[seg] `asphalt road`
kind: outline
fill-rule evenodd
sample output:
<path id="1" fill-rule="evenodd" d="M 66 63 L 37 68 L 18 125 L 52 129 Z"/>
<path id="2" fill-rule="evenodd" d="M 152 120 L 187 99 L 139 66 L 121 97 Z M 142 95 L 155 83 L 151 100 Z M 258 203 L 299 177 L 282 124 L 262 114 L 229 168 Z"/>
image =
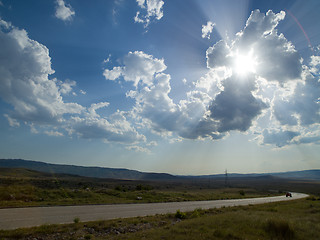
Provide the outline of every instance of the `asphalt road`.
<path id="1" fill-rule="evenodd" d="M 0 209 L 0 229 L 11 229 L 31 227 L 46 224 L 53 224 L 72 223 L 77 216 L 82 222 L 100 220 L 106 220 L 110 219 L 134 217 L 158 214 L 174 213 L 179 209 L 182 211 L 191 211 L 197 208 L 207 209 L 212 208 L 220 208 L 224 206 L 237 206 L 253 204 L 258 204 L 304 198 L 308 196 L 308 195 L 300 193 L 293 193 L 292 198 L 283 196 L 260 198 L 239 199 L 227 200 L 199 201 L 178 202 L 158 203 L 132 204 L 100 205 L 70 206 L 42 207 L 16 208 Z"/>

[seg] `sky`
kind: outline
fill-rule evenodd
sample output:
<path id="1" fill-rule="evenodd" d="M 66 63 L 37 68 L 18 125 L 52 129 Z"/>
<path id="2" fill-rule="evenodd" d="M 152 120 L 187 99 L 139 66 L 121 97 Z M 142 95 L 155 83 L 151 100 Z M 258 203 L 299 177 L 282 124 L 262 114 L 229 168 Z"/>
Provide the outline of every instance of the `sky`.
<path id="1" fill-rule="evenodd" d="M 0 158 L 20 158 L 51 163 L 135 169 L 142 171 L 189 175 L 217 174 L 225 171 L 239 173 L 254 173 L 320 169 L 320 28 L 320 0 L 202 0 L 107 0 L 84 1 L 70 0 L 34 0 L 24 1 L 0 0 Z"/>

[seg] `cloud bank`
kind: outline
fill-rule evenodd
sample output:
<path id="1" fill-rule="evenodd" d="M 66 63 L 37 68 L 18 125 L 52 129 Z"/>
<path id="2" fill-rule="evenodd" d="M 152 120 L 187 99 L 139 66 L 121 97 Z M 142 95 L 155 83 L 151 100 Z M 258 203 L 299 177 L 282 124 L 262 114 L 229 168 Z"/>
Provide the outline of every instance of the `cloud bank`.
<path id="1" fill-rule="evenodd" d="M 243 30 L 239 32 L 231 42 L 219 41 L 206 51 L 208 73 L 193 84 L 195 88 L 191 91 L 186 93 L 188 99 L 182 99 L 178 102 L 174 102 L 169 96 L 171 89 L 171 75 L 165 73 L 166 67 L 164 61 L 142 52 L 129 53 L 124 58 L 124 66 L 115 66 L 112 70 L 105 69 L 104 76 L 110 80 L 116 80 L 122 77 L 126 81 L 132 81 L 136 89 L 128 92 L 127 96 L 134 99 L 136 103 L 131 113 L 138 119 L 143 126 L 162 136 L 175 136 L 188 139 L 220 139 L 234 131 L 258 133 L 262 144 L 270 144 L 280 147 L 287 145 L 319 141 L 315 136 L 306 138 L 310 133 L 307 127 L 313 125 L 319 126 L 319 80 L 314 76 L 318 73 L 319 60 L 316 56 L 312 57 L 309 65 L 303 64 L 303 60 L 291 42 L 287 40 L 283 34 L 278 33 L 277 26 L 285 17 L 285 12 L 274 13 L 269 10 L 265 15 L 256 9 L 250 15 Z M 244 59 L 252 58 L 252 65 L 245 74 L 239 73 L 237 63 L 240 57 Z M 268 114 L 269 112 L 272 116 L 267 127 L 262 128 L 256 124 L 258 119 Z M 208 37 L 214 24 L 210 22 L 202 27 L 203 37 Z M 126 59 L 133 57 L 137 58 L 134 65 Z M 277 127 L 277 132 L 273 129 Z"/>
<path id="2" fill-rule="evenodd" d="M 8 120 L 10 126 L 15 127 L 19 127 L 21 123 L 26 123 L 34 133 L 42 132 L 51 136 L 63 136 L 62 131 L 67 132 L 70 136 L 74 135 L 88 139 L 98 138 L 110 142 L 114 142 L 130 144 L 145 141 L 145 137 L 137 132 L 127 120 L 125 112 L 117 112 L 106 118 L 101 116 L 96 111 L 110 104 L 106 102 L 95 103 L 87 108 L 77 103 L 64 101 L 63 96 L 69 94 L 76 85 L 76 82 L 71 80 L 61 81 L 50 77 L 54 72 L 51 66 L 51 59 L 49 55 L 49 50 L 43 45 L 36 41 L 29 38 L 27 32 L 14 27 L 9 23 L 1 19 L 0 30 L 0 82 L 1 86 L 0 91 L 0 97 L 9 104 L 13 106 L 13 110 L 5 116 Z M 58 127 L 61 131 L 56 131 Z M 130 68 L 128 73 L 130 77 Z"/>
<path id="3" fill-rule="evenodd" d="M 29 38 L 26 31 L 15 28 L 9 23 L 1 20 L 0 42 L 2 46 L 0 50 L 0 78 L 1 84 L 0 95 L 2 99 L 13 106 L 13 110 L 5 115 L 11 127 L 18 127 L 25 122 L 35 131 L 39 131 L 52 136 L 76 136 L 87 139 L 102 139 L 106 142 L 126 143 L 126 149 L 141 152 L 149 152 L 148 148 L 155 144 L 148 137 L 175 139 L 206 139 L 217 140 L 222 139 L 236 131 L 252 135 L 260 144 L 281 147 L 294 144 L 311 144 L 320 142 L 320 93 L 319 72 L 320 60 L 319 56 L 313 56 L 307 60 L 302 59 L 292 43 L 282 34 L 278 32 L 277 26 L 285 17 L 285 12 L 274 13 L 270 10 L 265 14 L 256 9 L 250 15 L 243 30 L 236 34 L 231 41 L 220 40 L 206 50 L 207 72 L 195 82 L 184 98 L 175 101 L 170 97 L 172 76 L 166 72 L 167 68 L 164 59 L 153 56 L 142 51 L 130 51 L 109 69 L 103 69 L 105 80 L 131 83 L 132 87 L 125 95 L 135 102 L 130 110 L 124 111 L 119 110 L 109 115 L 103 114 L 103 109 L 114 103 L 104 102 L 96 102 L 86 107 L 74 102 L 65 102 L 64 97 L 73 93 L 76 83 L 72 80 L 61 81 L 50 77 L 54 72 L 48 50 L 45 46 Z M 142 18 L 137 14 L 137 21 L 148 25 L 152 18 L 159 20 L 163 15 L 162 11 L 163 1 L 137 0 L 138 5 L 148 13 Z M 214 23 L 209 23 L 202 28 L 203 37 L 209 38 Z"/>

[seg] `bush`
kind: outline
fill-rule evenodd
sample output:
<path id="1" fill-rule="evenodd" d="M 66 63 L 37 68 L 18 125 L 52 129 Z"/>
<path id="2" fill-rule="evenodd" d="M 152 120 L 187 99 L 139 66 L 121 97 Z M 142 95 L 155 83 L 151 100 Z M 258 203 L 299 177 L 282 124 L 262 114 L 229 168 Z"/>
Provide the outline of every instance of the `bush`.
<path id="1" fill-rule="evenodd" d="M 312 195 L 310 197 L 309 195 L 306 199 L 308 200 L 315 201 L 318 199 L 314 196 Z"/>
<path id="2" fill-rule="evenodd" d="M 277 220 L 271 219 L 273 220 L 268 220 L 266 226 L 266 231 L 272 238 L 274 237 L 278 239 L 287 239 L 285 240 L 293 239 L 294 235 L 294 231 L 293 230 L 287 221 L 281 220 Z"/>
<path id="3" fill-rule="evenodd" d="M 128 188 L 124 186 L 120 186 L 118 185 L 114 188 L 116 191 L 120 191 L 124 192 L 128 191 Z"/>
<path id="4" fill-rule="evenodd" d="M 245 192 L 242 190 L 241 191 L 240 189 L 239 194 L 243 196 L 245 195 Z"/>
<path id="5" fill-rule="evenodd" d="M 186 213 L 182 212 L 179 210 L 177 210 L 175 216 L 176 218 L 181 219 L 185 219 L 186 217 Z"/>
<path id="6" fill-rule="evenodd" d="M 74 220 L 74 223 L 79 223 L 80 222 L 80 218 L 79 217 L 75 217 L 77 218 L 74 218 L 73 222 Z"/>
<path id="7" fill-rule="evenodd" d="M 153 187 L 152 186 L 139 184 L 139 185 L 136 186 L 136 190 L 139 191 L 143 190 L 148 191 L 153 190 Z"/>
<path id="8" fill-rule="evenodd" d="M 191 218 L 196 218 L 201 216 L 202 214 L 203 216 L 203 210 L 200 208 L 196 209 L 192 212 L 192 213 L 190 217 Z"/>
<path id="9" fill-rule="evenodd" d="M 194 211 L 193 211 L 190 217 L 191 218 L 196 218 L 200 217 L 200 213 L 196 210 Z"/>

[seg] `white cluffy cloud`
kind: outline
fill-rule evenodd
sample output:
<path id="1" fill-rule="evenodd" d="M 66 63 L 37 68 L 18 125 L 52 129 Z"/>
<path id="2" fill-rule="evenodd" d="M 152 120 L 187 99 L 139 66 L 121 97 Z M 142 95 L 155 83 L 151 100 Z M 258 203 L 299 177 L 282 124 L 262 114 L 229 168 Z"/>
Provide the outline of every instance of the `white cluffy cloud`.
<path id="1" fill-rule="evenodd" d="M 137 125 L 150 129 L 154 133 L 175 138 L 201 139 L 205 138 L 220 139 L 234 131 L 258 134 L 261 144 L 271 144 L 281 148 L 286 145 L 319 142 L 320 137 L 314 133 L 319 132 L 320 118 L 319 114 L 320 84 L 316 77 L 319 71 L 319 61 L 317 57 L 312 57 L 309 65 L 303 65 L 303 60 L 293 45 L 277 29 L 279 22 L 285 18 L 285 12 L 274 13 L 269 10 L 265 15 L 256 9 L 250 15 L 243 30 L 236 34 L 230 42 L 222 40 L 206 50 L 208 73 L 193 84 L 194 89 L 186 93 L 187 98 L 176 102 L 169 96 L 171 89 L 171 76 L 165 73 L 166 67 L 165 62 L 143 52 L 130 52 L 124 58 L 122 66 L 115 66 L 112 70 L 105 69 L 104 76 L 110 80 L 116 80 L 122 77 L 126 81 L 132 81 L 135 89 L 128 92 L 126 96 L 135 100 L 135 105 L 130 112 Z M 265 116 L 271 116 L 269 122 L 262 127 L 259 124 L 259 119 Z"/>
<path id="2" fill-rule="evenodd" d="M 91 117 L 95 117 L 99 116 L 96 112 L 96 110 L 106 107 L 110 106 L 109 105 L 109 102 L 98 102 L 100 103 L 90 104 L 92 105 L 88 108 L 88 112 L 89 112 Z"/>
<path id="3" fill-rule="evenodd" d="M 15 119 L 11 118 L 8 114 L 4 114 L 4 115 L 7 119 L 10 126 L 13 127 L 20 127 L 20 123 Z"/>
<path id="4" fill-rule="evenodd" d="M 137 0 L 138 5 L 141 9 L 141 11 L 137 11 L 135 18 L 134 16 L 134 20 L 136 23 L 140 23 L 144 24 L 144 27 L 148 27 L 148 26 L 152 20 L 160 20 L 163 16 L 163 10 L 162 8 L 164 4 L 164 1 L 162 0 Z"/>
<path id="5" fill-rule="evenodd" d="M 108 106 L 108 103 L 99 103 L 97 104 L 92 104 L 85 116 L 74 117 L 69 121 L 70 127 L 70 131 L 80 137 L 88 139 L 103 139 L 107 142 L 114 142 L 128 144 L 135 144 L 146 141 L 146 137 L 138 133 L 132 124 L 128 121 L 128 117 L 126 112 L 117 111 L 106 118 L 100 115 L 95 111 L 101 108 Z"/>
<path id="6" fill-rule="evenodd" d="M 125 56 L 123 60 L 124 66 L 120 67 L 115 67 L 111 70 L 105 69 L 103 74 L 107 80 L 113 80 L 117 79 L 122 75 L 125 81 L 132 81 L 136 87 L 139 83 L 147 85 L 151 85 L 153 81 L 155 74 L 159 73 L 165 70 L 166 66 L 163 59 L 154 59 L 153 56 L 144 53 L 140 51 L 133 52 L 129 52 L 127 56 Z"/>
<path id="7" fill-rule="evenodd" d="M 130 122 L 127 120 L 128 116 L 123 112 L 117 112 L 112 114 L 106 118 L 98 114 L 97 110 L 108 106 L 109 102 L 101 102 L 93 104 L 88 108 L 86 108 L 77 103 L 70 102 L 70 103 L 64 101 L 63 96 L 71 92 L 76 83 L 75 81 L 68 80 L 64 82 L 56 79 L 50 79 L 49 76 L 55 72 L 51 67 L 51 59 L 49 55 L 49 50 L 43 45 L 36 41 L 29 38 L 27 32 L 11 26 L 11 24 L 1 20 L 0 29 L 0 96 L 3 100 L 13 106 L 13 110 L 8 114 L 3 115 L 7 118 L 10 127 L 19 127 L 21 122 L 29 125 L 33 133 L 42 133 L 52 136 L 64 136 L 63 132 L 89 139 L 96 138 L 109 142 L 115 142 L 129 144 L 133 144 L 145 141 L 145 137 L 137 132 Z M 128 73 L 130 76 L 130 68 Z"/>
<path id="8" fill-rule="evenodd" d="M 138 152 L 150 153 L 150 150 L 146 148 L 139 146 L 135 146 L 135 145 L 133 146 L 127 146 L 126 149 L 129 150 L 133 151 Z"/>
<path id="9" fill-rule="evenodd" d="M 63 133 L 62 133 L 58 131 L 50 130 L 52 131 L 45 131 L 44 133 L 48 135 L 48 136 L 52 136 L 59 137 L 64 136 Z"/>
<path id="10" fill-rule="evenodd" d="M 9 114 L 11 121 L 15 125 L 20 121 L 25 121 L 30 123 L 47 124 L 56 124 L 64 121 L 63 114 L 79 114 L 85 109 L 77 103 L 67 103 L 63 101 L 61 94 L 70 91 L 75 82 L 61 82 L 60 87 L 55 79 L 49 79 L 49 75 L 53 74 L 54 70 L 51 67 L 51 60 L 48 49 L 43 45 L 29 38 L 26 31 L 18 29 L 7 24 L 8 28 L 4 30 L 0 28 L 0 66 L 0 84 L 1 82 L 0 94 L 1 98 L 13 106 L 14 110 Z"/>
<path id="11" fill-rule="evenodd" d="M 55 15 L 58 19 L 65 21 L 71 21 L 75 14 L 75 12 L 70 5 L 65 3 L 64 0 L 56 0 L 56 5 L 57 3 Z"/>
<path id="12" fill-rule="evenodd" d="M 59 83 L 60 85 L 60 93 L 65 95 L 70 93 L 71 91 L 72 93 L 72 88 L 76 86 L 76 82 L 75 81 L 67 80 L 65 82 L 61 82 Z"/>
<path id="13" fill-rule="evenodd" d="M 210 21 L 208 21 L 206 25 L 202 25 L 202 38 L 205 38 L 210 39 L 210 36 L 212 32 L 213 28 L 215 25 L 215 23 L 213 23 Z"/>
<path id="14" fill-rule="evenodd" d="M 108 70 L 104 72 L 106 78 L 112 80 L 118 79 L 109 76 L 114 74 L 114 69 L 117 73 L 120 70 L 118 77 L 122 76 L 133 82 L 136 89 L 128 92 L 126 96 L 136 100 L 136 104 L 130 113 L 138 124 L 139 122 L 143 127 L 151 129 L 154 132 L 163 135 L 177 134 L 182 137 L 194 139 L 207 137 L 220 138 L 219 134 L 215 132 L 215 128 L 207 126 L 205 129 L 201 121 L 205 121 L 204 115 L 206 111 L 206 105 L 208 102 L 208 98 L 206 94 L 198 91 L 188 93 L 188 99 L 180 101 L 177 105 L 169 96 L 171 89 L 170 82 L 171 76 L 164 73 L 166 66 L 163 61 L 142 52 L 137 52 L 133 53 L 129 52 L 128 56 L 125 56 L 124 59 L 133 54 L 138 55 L 138 60 L 134 61 L 127 61 L 128 64 L 122 67 L 114 67 L 113 70 Z M 126 74 L 128 70 L 131 74 Z"/>

